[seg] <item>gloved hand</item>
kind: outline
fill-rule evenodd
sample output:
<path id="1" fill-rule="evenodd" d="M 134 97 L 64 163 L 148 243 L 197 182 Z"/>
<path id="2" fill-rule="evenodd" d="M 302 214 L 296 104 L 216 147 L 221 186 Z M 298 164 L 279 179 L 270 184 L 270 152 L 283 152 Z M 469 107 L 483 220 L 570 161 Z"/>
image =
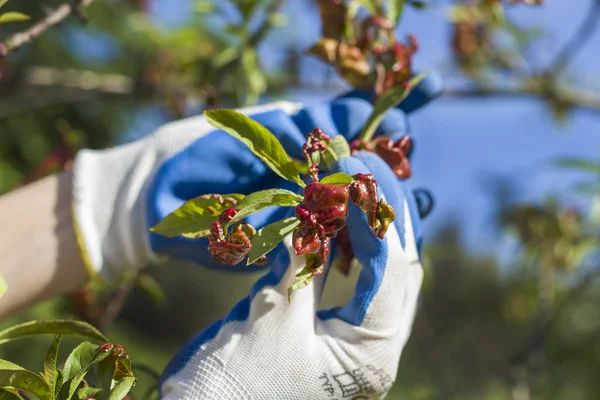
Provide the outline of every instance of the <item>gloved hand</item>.
<path id="1" fill-rule="evenodd" d="M 248 193 L 267 188 L 296 188 L 271 171 L 240 142 L 223 132 L 213 129 L 202 115 L 166 125 L 150 136 L 132 143 L 103 151 L 84 150 L 79 153 L 74 164 L 73 199 L 74 219 L 84 260 L 90 273 L 110 279 L 123 270 L 141 267 L 151 262 L 160 262 L 166 256 L 195 262 L 207 267 L 216 267 L 238 272 L 253 271 L 257 266 L 233 268 L 216 264 L 207 252 L 208 239 L 167 238 L 149 232 L 149 229 L 187 200 L 208 193 Z M 339 133 L 351 140 L 356 137 L 372 110 L 370 103 L 362 98 L 347 97 L 309 107 L 297 103 L 279 102 L 240 110 L 269 128 L 279 139 L 288 153 L 293 157 L 301 160 L 301 149 L 306 134 L 316 125 L 332 136 Z M 398 109 L 389 111 L 378 132 L 396 132 L 397 136 L 407 133 L 406 116 L 402 108 L 412 111 L 438 95 L 441 90 L 441 80 L 435 75 L 431 75 L 416 87 Z M 282 218 L 283 209 L 269 208 L 251 216 L 247 221 L 257 228 Z M 273 254 L 274 258 L 284 247 L 279 245 Z M 364 93 L 352 93 L 353 96 L 364 97 Z"/>
<path id="2" fill-rule="evenodd" d="M 379 184 L 379 197 L 384 196 L 396 211 L 396 218 L 382 241 L 370 231 L 365 214 L 350 203 L 347 224 L 356 258 L 363 266 L 353 298 L 346 306 L 317 311 L 327 274 L 315 278 L 312 284 L 293 293 L 290 304 L 286 293 L 296 273 L 305 266 L 305 257 L 295 257 L 290 235 L 284 241 L 286 251 L 279 253 L 270 272 L 254 285 L 249 296 L 236 305 L 226 318 L 217 322 L 190 340 L 165 370 L 160 387 L 163 400 L 202 399 L 285 399 L 310 400 L 350 398 L 355 399 L 378 399 L 384 397 L 394 381 L 401 352 L 409 336 L 422 279 L 422 270 L 419 260 L 414 232 L 418 222 L 412 194 L 376 154 L 359 152 L 358 156 L 340 159 L 334 169 L 352 175 L 358 173 L 372 173 Z"/>

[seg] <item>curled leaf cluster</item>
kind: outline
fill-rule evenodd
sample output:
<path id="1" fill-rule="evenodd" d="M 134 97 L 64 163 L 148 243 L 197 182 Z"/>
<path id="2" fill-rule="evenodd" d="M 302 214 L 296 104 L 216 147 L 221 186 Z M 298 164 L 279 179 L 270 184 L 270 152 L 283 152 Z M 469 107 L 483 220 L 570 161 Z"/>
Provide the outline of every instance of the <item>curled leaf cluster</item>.
<path id="1" fill-rule="evenodd" d="M 337 73 L 354 87 L 375 92 L 378 97 L 394 86 L 407 84 L 412 74 L 412 57 L 419 50 L 416 36 L 408 35 L 406 44 L 396 40 L 394 28 L 397 21 L 392 21 L 385 14 L 373 13 L 361 20 L 346 18 L 349 14 L 348 5 L 343 0 L 318 0 L 322 21 L 327 21 L 322 28 L 322 39 L 315 44 L 309 49 L 308 53 L 335 67 Z"/>
<path id="2" fill-rule="evenodd" d="M 389 137 L 380 136 L 369 142 L 359 139 L 352 142 L 351 147 L 353 154 L 358 151 L 368 151 L 373 152 L 380 156 L 390 167 L 395 175 L 401 179 L 407 179 L 412 176 L 411 167 L 409 159 L 413 146 L 412 141 L 408 135 L 405 135 L 394 143 Z"/>

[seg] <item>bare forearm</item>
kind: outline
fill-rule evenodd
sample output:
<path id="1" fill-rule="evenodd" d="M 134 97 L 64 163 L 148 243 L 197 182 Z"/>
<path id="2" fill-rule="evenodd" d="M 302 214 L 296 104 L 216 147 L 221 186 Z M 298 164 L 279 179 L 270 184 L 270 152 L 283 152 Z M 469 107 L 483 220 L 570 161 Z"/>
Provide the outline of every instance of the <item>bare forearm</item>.
<path id="1" fill-rule="evenodd" d="M 0 318 L 40 301 L 75 290 L 87 282 L 88 276 L 78 250 L 71 214 L 71 174 L 67 172 L 62 174 L 49 177 L 0 197 L 0 272 L 8 283 L 8 292 L 0 300 Z"/>

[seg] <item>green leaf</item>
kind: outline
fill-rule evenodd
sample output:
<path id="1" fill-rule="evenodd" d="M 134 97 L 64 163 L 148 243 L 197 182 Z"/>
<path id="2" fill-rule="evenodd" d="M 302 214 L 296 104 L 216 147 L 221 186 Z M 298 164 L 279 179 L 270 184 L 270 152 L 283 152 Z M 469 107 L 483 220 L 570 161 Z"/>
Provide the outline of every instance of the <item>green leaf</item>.
<path id="1" fill-rule="evenodd" d="M 367 141 L 371 140 L 388 110 L 397 106 L 409 95 L 411 90 L 426 76 L 426 72 L 412 78 L 406 87 L 401 86 L 393 87 L 383 94 L 376 102 L 374 106 L 373 111 L 366 123 L 359 137 L 364 140 Z"/>
<path id="2" fill-rule="evenodd" d="M 18 389 L 32 394 L 41 399 L 53 399 L 54 397 L 53 393 L 48 385 L 40 375 L 25 369 L 15 364 L 5 360 L 0 360 L 0 389 Z"/>
<path id="3" fill-rule="evenodd" d="M 347 140 L 342 135 L 338 135 L 331 139 L 328 148 L 335 154 L 337 159 L 351 156 L 351 150 Z"/>
<path id="4" fill-rule="evenodd" d="M 54 394 L 57 381 L 57 370 L 56 366 L 57 362 L 58 352 L 62 335 L 56 335 L 53 340 L 51 345 L 48 351 L 44 364 L 44 378 L 49 387 Z"/>
<path id="5" fill-rule="evenodd" d="M 351 150 L 349 145 L 346 139 L 342 135 L 338 135 L 331 139 L 330 143 L 328 144 L 327 149 L 324 153 L 324 161 L 327 168 L 330 169 L 335 162 L 336 161 L 341 158 L 348 157 L 351 155 Z"/>
<path id="6" fill-rule="evenodd" d="M 600 174 L 600 163 L 595 162 L 593 161 L 576 158 L 560 158 L 555 161 L 557 166 L 564 168 L 575 169 L 592 172 Z"/>
<path id="7" fill-rule="evenodd" d="M 405 4 L 405 0 L 391 0 L 388 2 L 387 17 L 394 25 L 394 26 L 398 24 L 402 16 Z"/>
<path id="8" fill-rule="evenodd" d="M 327 176 L 322 179 L 319 183 L 337 186 L 341 186 L 349 184 L 353 182 L 354 178 L 347 174 L 342 172 L 338 172 Z"/>
<path id="9" fill-rule="evenodd" d="M 78 389 L 80 384 L 92 366 L 101 362 L 111 355 L 111 351 L 105 352 L 99 352 L 98 347 L 88 342 L 84 342 L 77 347 L 69 356 L 66 362 L 64 370 L 64 383 L 59 396 L 61 399 L 70 400 Z M 70 381 L 69 385 L 65 384 Z"/>
<path id="10" fill-rule="evenodd" d="M 8 290 L 8 286 L 7 283 L 1 274 L 0 275 L 0 298 L 5 295 Z"/>
<path id="11" fill-rule="evenodd" d="M 260 95 L 266 91 L 267 87 L 267 82 L 265 76 L 260 67 L 258 54 L 254 48 L 246 48 L 242 53 L 241 63 L 246 79 L 248 87 L 248 93 L 246 101 L 247 104 L 255 104 L 258 100 Z"/>
<path id="12" fill-rule="evenodd" d="M 313 278 L 314 269 L 306 266 L 296 275 L 292 285 L 288 289 L 288 301 L 291 301 L 291 296 L 294 291 L 305 287 L 311 283 Z"/>
<path id="13" fill-rule="evenodd" d="M 122 400 L 129 392 L 134 385 L 137 378 L 131 377 L 125 377 L 118 381 L 110 393 L 108 400 Z"/>
<path id="14" fill-rule="evenodd" d="M 2 24 L 10 22 L 14 22 L 25 21 L 30 19 L 30 17 L 25 14 L 18 12 L 6 12 L 8 13 L 1 14 L 0 17 L 0 24 Z"/>
<path id="15" fill-rule="evenodd" d="M 261 257 L 269 252 L 273 249 L 301 223 L 296 217 L 291 217 L 275 222 L 264 227 L 258 231 L 256 235 L 252 239 L 252 247 L 248 255 L 248 259 L 247 266 L 255 262 Z"/>
<path id="16" fill-rule="evenodd" d="M 16 389 L 9 387 L 4 387 L 0 389 L 0 400 L 14 400 L 15 398 L 19 400 L 24 400 L 22 396 L 16 391 Z"/>
<path id="17" fill-rule="evenodd" d="M 107 342 L 108 340 L 101 332 L 89 324 L 81 321 L 69 320 L 53 320 L 49 321 L 34 321 L 28 322 L 11 327 L 0 332 L 0 345 L 14 340 L 38 335 L 49 334 L 59 334 L 80 337 L 98 341 Z"/>
<path id="18" fill-rule="evenodd" d="M 67 382 L 82 371 L 84 367 L 90 363 L 97 351 L 98 346 L 89 342 L 81 342 L 70 354 L 65 363 L 63 371 L 63 382 Z"/>
<path id="19" fill-rule="evenodd" d="M 267 128 L 245 115 L 235 111 L 226 109 L 219 109 L 215 110 L 209 110 L 204 112 L 209 123 L 214 126 L 227 132 L 247 145 L 251 151 L 276 173 L 283 178 L 296 183 L 303 187 L 306 185 L 301 179 L 297 169 L 279 141 Z"/>
<path id="20" fill-rule="evenodd" d="M 136 282 L 138 287 L 144 291 L 158 306 L 162 307 L 166 306 L 167 302 L 167 296 L 165 292 L 158 282 L 151 276 L 145 273 L 142 273 L 138 275 Z"/>
<path id="21" fill-rule="evenodd" d="M 89 386 L 85 386 L 85 387 L 80 388 L 77 390 L 76 397 L 79 399 L 88 399 L 89 397 L 93 397 L 100 392 L 103 389 Z"/>
<path id="22" fill-rule="evenodd" d="M 254 192 L 243 199 L 236 207 L 238 212 L 230 223 L 234 223 L 242 220 L 252 214 L 265 208 L 273 206 L 288 207 L 293 207 L 298 205 L 303 200 L 303 196 L 294 193 L 288 190 L 282 189 L 270 189 L 268 190 Z"/>
<path id="23" fill-rule="evenodd" d="M 0 0 L 0 8 L 1 8 L 8 3 L 9 0 Z"/>
<path id="24" fill-rule="evenodd" d="M 174 237 L 180 235 L 191 238 L 207 236 L 210 234 L 210 226 L 219 219 L 218 218 L 222 211 L 233 206 L 225 199 L 231 199 L 237 202 L 241 201 L 245 196 L 241 194 L 229 194 L 225 195 L 205 195 L 186 201 L 183 205 L 173 212 L 168 215 L 155 226 L 149 229 L 153 232 L 168 237 Z"/>

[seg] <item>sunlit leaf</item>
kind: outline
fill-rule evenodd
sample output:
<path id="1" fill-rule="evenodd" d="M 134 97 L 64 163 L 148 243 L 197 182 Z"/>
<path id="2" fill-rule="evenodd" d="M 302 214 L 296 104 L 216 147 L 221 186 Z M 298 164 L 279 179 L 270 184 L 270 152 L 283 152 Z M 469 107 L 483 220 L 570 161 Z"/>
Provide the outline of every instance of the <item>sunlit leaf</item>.
<path id="1" fill-rule="evenodd" d="M 256 235 L 252 239 L 252 247 L 248 255 L 248 260 L 247 264 L 249 265 L 257 261 L 258 259 L 272 250 L 301 223 L 296 217 L 291 217 L 275 222 L 264 227 L 258 231 Z"/>
<path id="2" fill-rule="evenodd" d="M 298 171 L 281 144 L 273 134 L 266 128 L 246 115 L 232 110 L 224 109 L 218 109 L 216 110 L 209 110 L 204 112 L 210 124 L 227 132 L 247 145 L 251 151 L 276 173 L 284 179 L 295 182 L 304 188 L 305 184 L 300 178 Z"/>
<path id="3" fill-rule="evenodd" d="M 288 190 L 282 189 L 270 189 L 268 190 L 254 192 L 243 199 L 236 207 L 238 212 L 233 219 L 232 223 L 239 221 L 258 211 L 271 206 L 290 207 L 296 206 L 303 200 L 303 196 L 294 193 Z"/>
<path id="4" fill-rule="evenodd" d="M 389 0 L 388 3 L 387 14 L 387 18 L 396 26 L 400 20 L 403 13 L 404 8 L 405 4 L 405 0 Z"/>
<path id="5" fill-rule="evenodd" d="M 296 275 L 292 284 L 288 289 L 288 301 L 291 301 L 291 297 L 294 291 L 303 288 L 307 286 L 311 283 L 313 279 L 314 269 L 306 266 Z"/>
<path id="6" fill-rule="evenodd" d="M 191 238 L 207 236 L 210 234 L 210 226 L 216 221 L 223 210 L 232 207 L 230 200 L 234 200 L 236 204 L 246 196 L 240 194 L 229 194 L 225 195 L 205 195 L 186 201 L 183 205 L 173 212 L 168 215 L 156 225 L 150 229 L 153 232 L 169 237 L 174 237 L 180 235 Z"/>
<path id="7" fill-rule="evenodd" d="M 325 177 L 319 182 L 322 184 L 326 184 L 330 185 L 341 186 L 349 184 L 353 182 L 354 178 L 351 176 L 345 173 L 341 172 L 337 172 L 337 173 L 332 174 Z"/>
<path id="8" fill-rule="evenodd" d="M 91 325 L 82 321 L 68 320 L 52 320 L 50 321 L 33 321 L 13 326 L 0 332 L 0 345 L 13 340 L 39 335 L 50 334 L 57 335 L 57 334 L 80 337 L 105 342 L 109 340 L 103 334 Z"/>
<path id="9" fill-rule="evenodd" d="M 25 21 L 30 19 L 30 17 L 22 13 L 18 12 L 6 12 L 8 13 L 0 14 L 0 24 L 8 23 L 10 22 L 14 22 Z"/>

